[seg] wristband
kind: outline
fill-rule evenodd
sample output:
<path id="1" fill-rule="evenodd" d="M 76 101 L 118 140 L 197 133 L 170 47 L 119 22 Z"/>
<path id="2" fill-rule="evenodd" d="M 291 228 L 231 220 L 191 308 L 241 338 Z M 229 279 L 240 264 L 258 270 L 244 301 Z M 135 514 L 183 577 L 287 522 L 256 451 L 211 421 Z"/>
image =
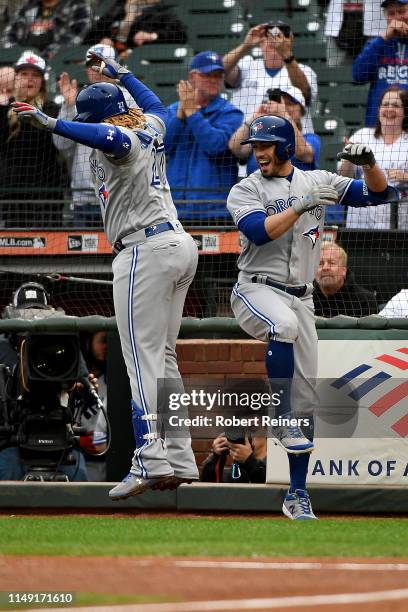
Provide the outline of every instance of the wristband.
<path id="1" fill-rule="evenodd" d="M 289 64 L 295 60 L 295 56 L 293 54 L 288 57 L 283 59 L 283 60 L 285 64 Z"/>

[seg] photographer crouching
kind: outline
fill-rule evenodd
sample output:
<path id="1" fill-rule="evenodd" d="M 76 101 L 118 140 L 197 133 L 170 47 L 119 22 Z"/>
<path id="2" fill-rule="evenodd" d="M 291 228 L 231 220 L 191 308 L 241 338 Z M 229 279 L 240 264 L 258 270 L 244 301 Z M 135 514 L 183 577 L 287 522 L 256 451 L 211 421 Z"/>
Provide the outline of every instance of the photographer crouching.
<path id="1" fill-rule="evenodd" d="M 8 334 L 0 339 L 0 480 L 61 481 L 89 481 L 84 458 L 89 454 L 100 454 L 106 453 L 109 427 L 105 411 L 96 391 L 97 379 L 89 374 L 80 347 L 78 334 L 69 332 L 25 332 Z M 12 302 L 5 308 L 2 318 L 34 320 L 66 316 L 64 311 L 54 309 L 49 303 L 49 297 L 44 287 L 35 281 L 20 286 L 13 294 Z"/>
<path id="2" fill-rule="evenodd" d="M 206 482 L 253 483 L 265 483 L 266 475 L 267 441 L 266 436 L 253 435 L 240 428 L 232 428 L 214 439 L 212 445 L 212 452 L 202 465 L 200 480 Z M 227 462 L 231 464 L 231 471 L 224 469 Z"/>

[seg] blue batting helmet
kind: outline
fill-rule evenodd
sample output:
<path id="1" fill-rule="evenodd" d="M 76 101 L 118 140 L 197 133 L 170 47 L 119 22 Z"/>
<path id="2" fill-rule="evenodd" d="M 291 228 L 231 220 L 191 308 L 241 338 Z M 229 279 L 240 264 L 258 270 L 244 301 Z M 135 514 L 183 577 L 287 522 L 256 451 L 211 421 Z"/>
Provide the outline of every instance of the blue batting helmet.
<path id="1" fill-rule="evenodd" d="M 240 143 L 243 144 L 258 142 L 267 142 L 276 143 L 276 156 L 283 161 L 291 159 L 295 153 L 295 133 L 291 122 L 284 118 L 271 115 L 263 115 L 254 120 L 250 125 L 249 133 L 249 137 Z"/>
<path id="2" fill-rule="evenodd" d="M 98 123 L 109 117 L 129 112 L 123 93 L 119 87 L 114 84 L 105 82 L 100 82 L 85 86 L 78 94 L 76 100 L 76 105 L 77 113 L 73 120 L 80 122 Z"/>

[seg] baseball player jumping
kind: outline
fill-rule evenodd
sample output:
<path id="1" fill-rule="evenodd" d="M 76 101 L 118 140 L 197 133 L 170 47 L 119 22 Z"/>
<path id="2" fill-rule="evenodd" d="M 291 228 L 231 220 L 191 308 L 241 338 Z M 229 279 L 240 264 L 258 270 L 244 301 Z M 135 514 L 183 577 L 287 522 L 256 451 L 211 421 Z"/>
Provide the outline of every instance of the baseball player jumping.
<path id="1" fill-rule="evenodd" d="M 389 185 L 370 148 L 359 144 L 348 144 L 338 156 L 362 167 L 365 180 L 353 180 L 323 170 L 303 171 L 292 166 L 291 159 L 295 152 L 295 134 L 291 122 L 278 116 L 260 116 L 251 123 L 248 139 L 240 144 L 251 143 L 260 169 L 233 187 L 228 198 L 227 206 L 241 234 L 243 248 L 238 260 L 239 276 L 231 297 L 232 309 L 239 324 L 251 337 L 268 342 L 265 361 L 272 392 L 280 394 L 280 404 L 274 416 L 282 418 L 270 433 L 289 455 L 290 486 L 283 503 L 283 513 L 292 520 L 316 520 L 306 488 L 306 480 L 310 453 L 313 449 L 313 410 L 316 400 L 314 385 L 317 375 L 317 342 L 312 295 L 315 272 L 319 263 L 320 237 L 323 231 L 325 207 L 339 202 L 345 205 L 358 206 L 379 205 L 399 198 L 398 191 Z M 286 426 L 288 420 L 281 420 L 300 415 L 307 420 L 306 427 Z"/>
<path id="2" fill-rule="evenodd" d="M 149 488 L 174 488 L 181 483 L 199 479 L 189 436 L 168 438 L 165 445 L 157 431 L 158 379 L 170 379 L 183 390 L 177 365 L 175 349 L 186 293 L 195 273 L 198 259 L 197 246 L 179 223 L 166 177 L 163 139 L 167 111 L 156 95 L 116 61 L 95 53 L 100 65 L 93 68 L 111 78 L 118 79 L 136 101 L 138 109 L 129 109 L 120 88 L 112 83 L 94 83 L 79 91 L 76 101 L 77 114 L 73 121 L 55 120 L 31 105 L 15 101 L 13 108 L 21 118 L 31 121 L 34 125 L 92 148 L 89 160 L 97 196 L 99 200 L 106 234 L 116 256 L 113 263 L 113 296 L 118 328 L 132 391 L 132 418 L 136 447 L 129 475 L 108 493 L 112 500 L 120 500 L 140 493 Z"/>

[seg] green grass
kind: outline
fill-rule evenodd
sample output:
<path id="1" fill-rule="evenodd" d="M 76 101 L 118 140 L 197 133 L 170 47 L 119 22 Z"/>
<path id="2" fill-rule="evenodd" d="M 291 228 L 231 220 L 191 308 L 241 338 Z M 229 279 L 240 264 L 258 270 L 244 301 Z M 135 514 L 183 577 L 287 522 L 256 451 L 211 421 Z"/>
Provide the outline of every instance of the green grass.
<path id="1" fill-rule="evenodd" d="M 224 556 L 320 556 L 407 557 L 406 544 L 408 540 L 408 519 L 397 518 L 356 520 L 348 519 L 325 519 L 318 522 L 307 522 L 297 523 L 266 518 L 142 518 L 70 517 L 65 516 L 57 518 L 39 517 L 0 517 L 0 554 L 35 555 L 105 555 Z"/>
<path id="2" fill-rule="evenodd" d="M 24 603 L 9 603 L 8 594 L 7 592 L 0 593 L 0 610 L 31 609 L 42 608 L 65 607 L 68 609 L 73 606 L 97 606 L 137 604 L 148 603 L 160 603 L 176 601 L 180 601 L 180 599 L 172 596 L 148 595 L 114 594 L 87 592 L 75 591 L 74 598 L 72 604 L 48 603 L 46 605 L 41 603 L 34 604 Z"/>

